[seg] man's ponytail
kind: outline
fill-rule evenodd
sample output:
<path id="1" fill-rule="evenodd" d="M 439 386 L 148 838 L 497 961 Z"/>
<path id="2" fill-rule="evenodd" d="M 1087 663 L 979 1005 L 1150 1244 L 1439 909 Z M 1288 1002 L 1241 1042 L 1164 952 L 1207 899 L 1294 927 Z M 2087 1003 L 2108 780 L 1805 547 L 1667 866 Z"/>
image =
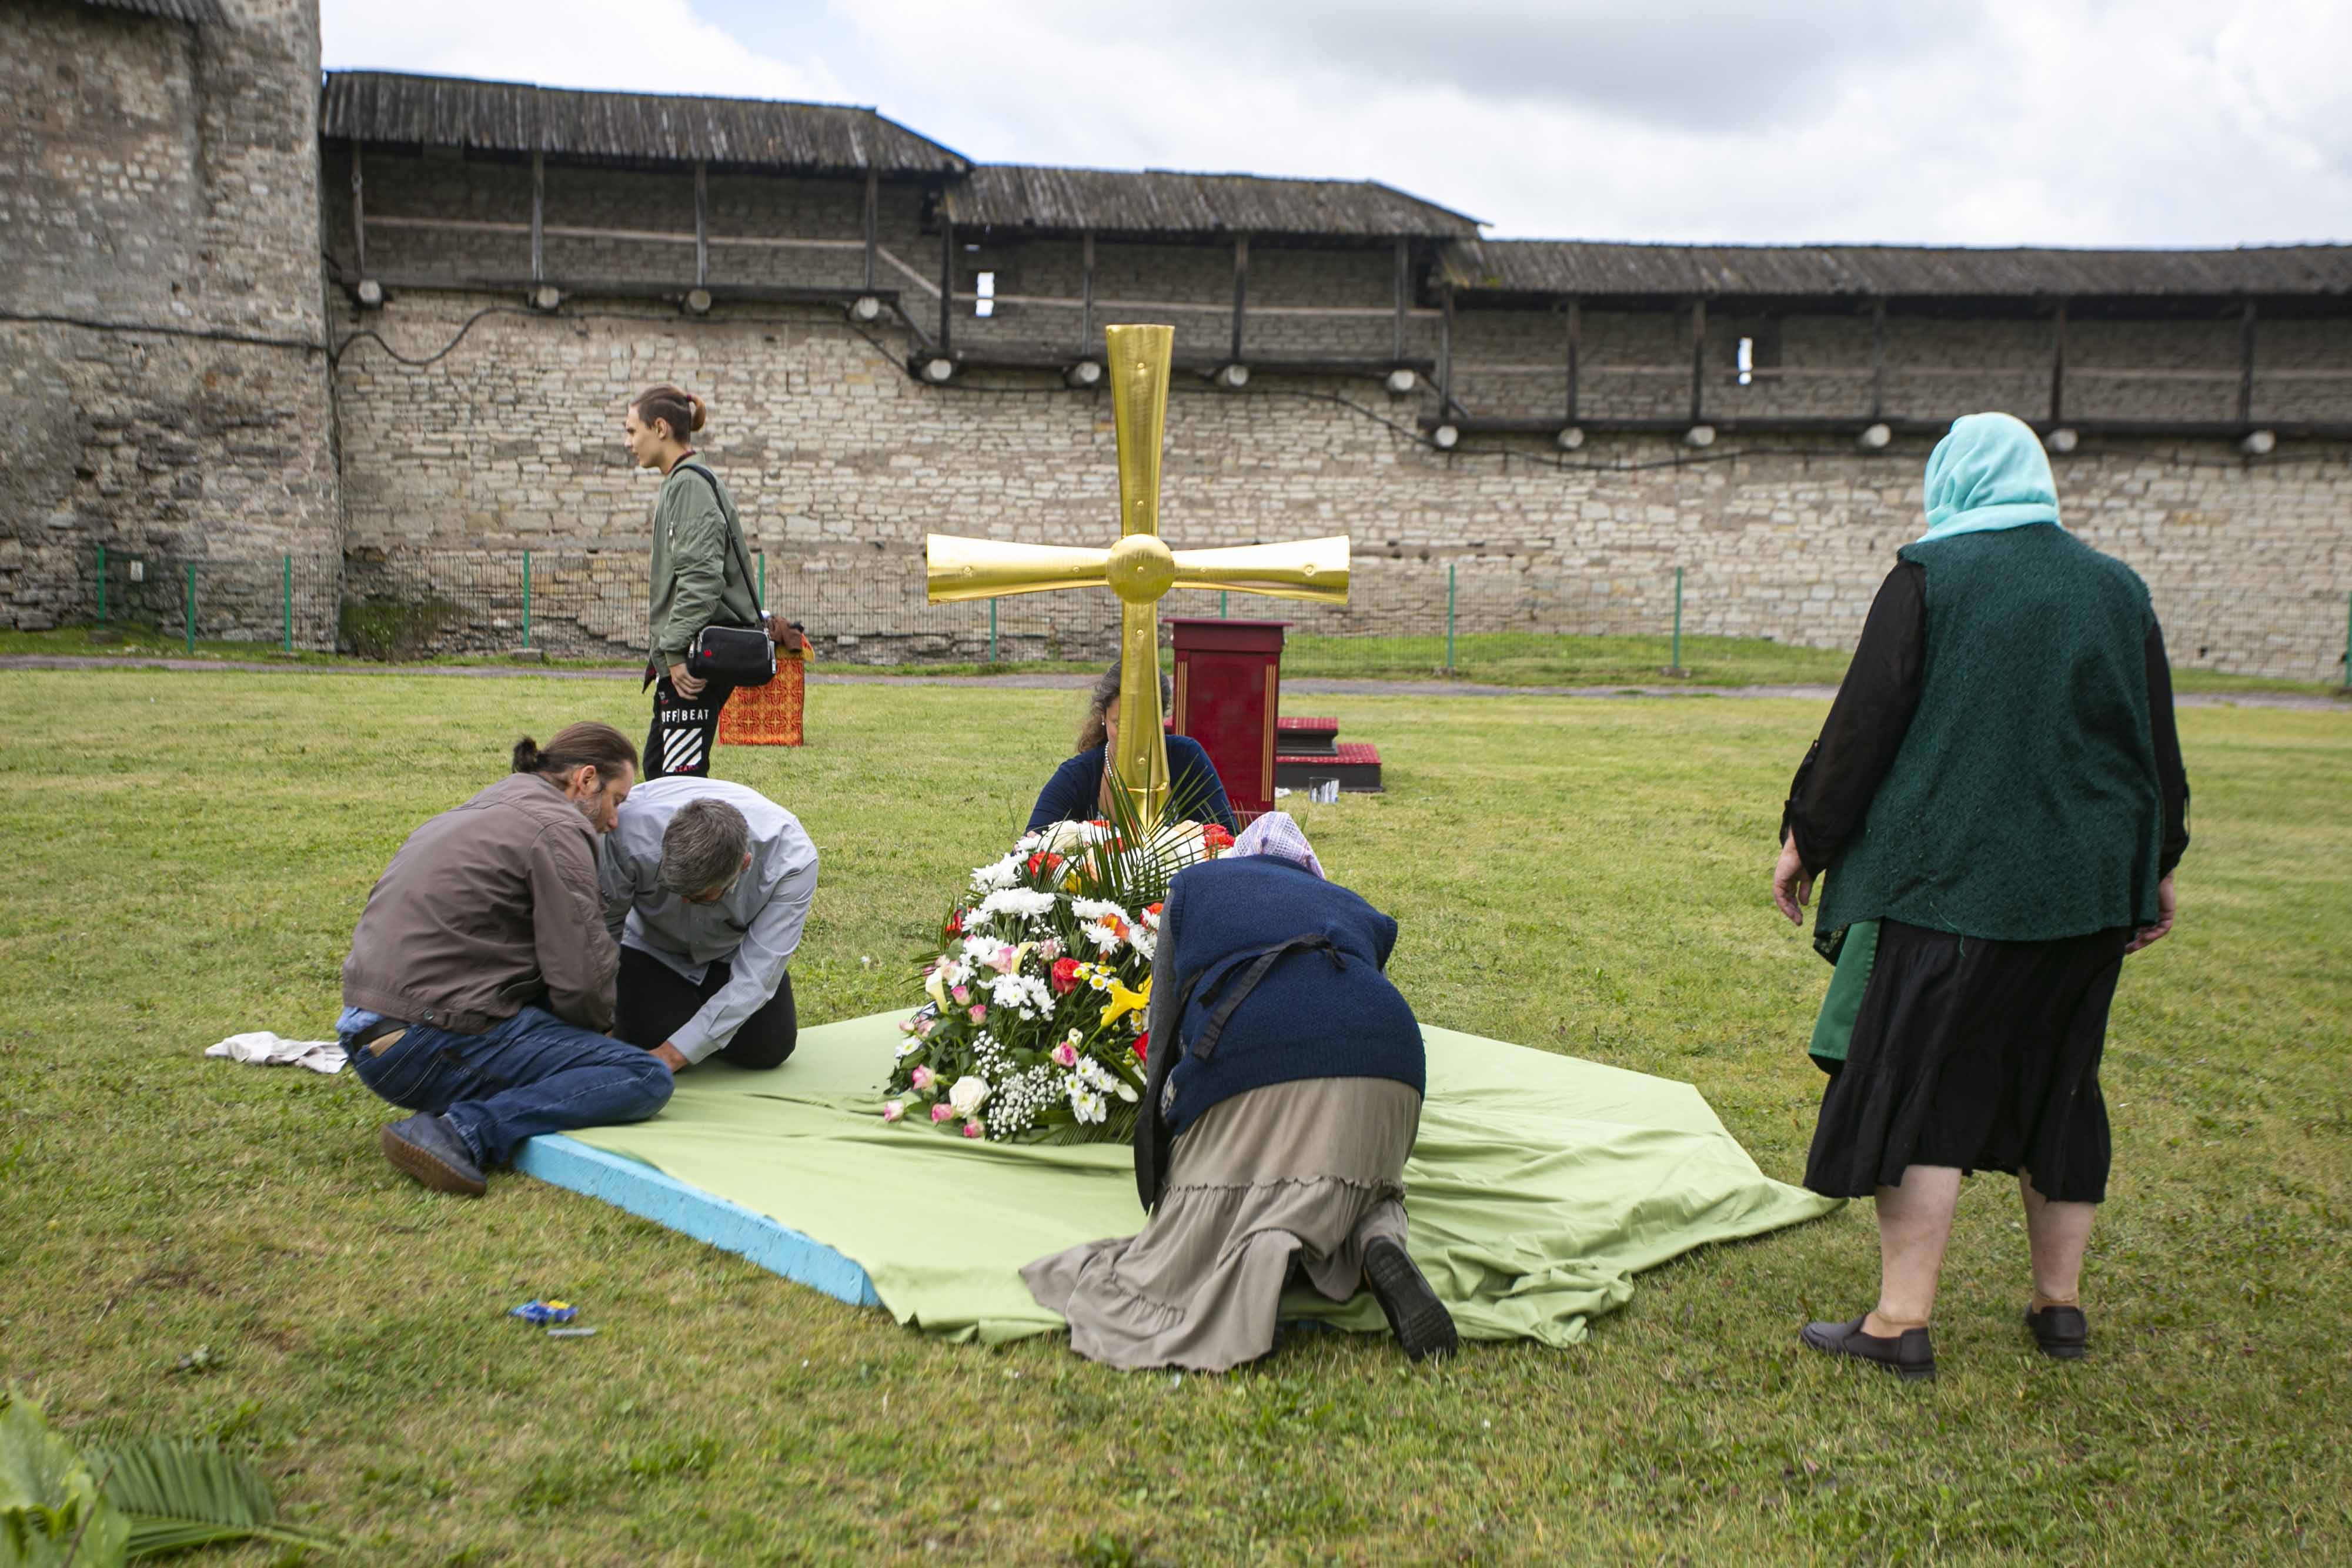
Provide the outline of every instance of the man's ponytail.
<path id="1" fill-rule="evenodd" d="M 543 749 L 527 736 L 518 739 L 511 753 L 512 772 L 560 776 L 584 765 L 595 768 L 601 779 L 616 778 L 624 768 L 634 771 L 638 766 L 638 754 L 629 739 L 609 725 L 588 721 L 571 725 L 556 734 Z"/>

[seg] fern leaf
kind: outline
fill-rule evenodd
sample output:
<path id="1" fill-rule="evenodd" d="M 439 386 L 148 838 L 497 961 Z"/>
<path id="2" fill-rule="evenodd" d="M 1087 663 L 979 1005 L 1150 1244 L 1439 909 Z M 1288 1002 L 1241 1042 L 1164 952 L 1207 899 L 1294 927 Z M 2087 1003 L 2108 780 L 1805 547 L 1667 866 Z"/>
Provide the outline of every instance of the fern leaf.
<path id="1" fill-rule="evenodd" d="M 247 1462 L 223 1450 L 216 1442 L 152 1437 L 89 1454 L 90 1468 L 107 1474 L 106 1499 L 131 1518 L 128 1556 L 134 1559 L 223 1542 L 258 1538 L 319 1548 L 333 1546 L 332 1539 L 276 1524 L 276 1504 L 262 1476 Z"/>

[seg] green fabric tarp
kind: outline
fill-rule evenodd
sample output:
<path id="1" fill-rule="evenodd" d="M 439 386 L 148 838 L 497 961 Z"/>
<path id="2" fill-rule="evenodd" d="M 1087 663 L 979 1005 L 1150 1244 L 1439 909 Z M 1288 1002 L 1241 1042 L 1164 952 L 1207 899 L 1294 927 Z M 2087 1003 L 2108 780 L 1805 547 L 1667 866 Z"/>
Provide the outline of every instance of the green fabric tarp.
<path id="1" fill-rule="evenodd" d="M 1029 1260 L 1087 1240 L 1132 1233 L 1143 1224 L 1126 1145 L 1001 1145 L 967 1139 L 924 1124 L 884 1124 L 877 1091 L 900 1038 L 896 1012 L 805 1030 L 786 1065 L 761 1074 L 709 1062 L 682 1076 L 667 1109 L 647 1124 L 577 1131 L 578 1141 L 633 1159 L 799 1231 L 860 1264 L 897 1320 L 950 1337 L 992 1343 L 1064 1328 L 1061 1318 L 1034 1302 L 1017 1270 Z M 1440 1029 L 1424 1028 L 1429 1082 L 1417 1145 L 1405 1173 L 1412 1251 L 1469 1339 L 1529 1338 L 1556 1347 L 1581 1340 L 1587 1321 L 1628 1301 L 1633 1275 L 1703 1244 L 1753 1236 L 1828 1213 L 1837 1202 L 1765 1177 L 1691 1085 Z M 1284 1313 L 1361 1331 L 1386 1327 L 1369 1293 L 1339 1304 L 1295 1289 Z"/>

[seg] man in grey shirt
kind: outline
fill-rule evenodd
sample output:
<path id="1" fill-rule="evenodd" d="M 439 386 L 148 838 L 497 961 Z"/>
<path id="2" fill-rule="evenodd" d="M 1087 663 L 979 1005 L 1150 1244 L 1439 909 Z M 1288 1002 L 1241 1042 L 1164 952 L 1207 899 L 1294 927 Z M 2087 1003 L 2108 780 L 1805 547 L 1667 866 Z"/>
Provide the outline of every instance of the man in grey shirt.
<path id="1" fill-rule="evenodd" d="M 795 817 L 748 787 L 723 780 L 676 774 L 639 784 L 620 808 L 618 827 L 604 841 L 599 859 L 605 925 L 620 947 L 614 1035 L 651 1051 L 677 1071 L 715 1055 L 736 1065 L 763 1070 L 782 1064 L 796 1044 L 796 1016 L 788 968 L 813 902 L 819 868 L 816 850 Z"/>

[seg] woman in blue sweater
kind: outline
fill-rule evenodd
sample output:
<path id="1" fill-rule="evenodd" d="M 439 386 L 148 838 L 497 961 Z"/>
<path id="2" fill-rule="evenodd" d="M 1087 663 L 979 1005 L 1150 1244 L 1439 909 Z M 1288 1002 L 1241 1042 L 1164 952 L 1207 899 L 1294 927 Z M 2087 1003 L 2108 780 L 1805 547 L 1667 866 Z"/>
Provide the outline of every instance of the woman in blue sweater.
<path id="1" fill-rule="evenodd" d="M 1116 743 L 1121 669 L 1116 663 L 1093 686 L 1075 754 L 1061 765 L 1038 795 L 1025 831 L 1033 831 L 1058 821 L 1091 820 L 1109 815 L 1104 785 L 1108 744 Z M 1172 812 L 1181 819 L 1219 824 L 1229 832 L 1238 831 L 1238 824 L 1221 781 L 1204 749 L 1188 736 L 1170 735 L 1166 739 Z M 1169 706 L 1169 685 L 1162 676 L 1162 707 Z"/>
<path id="2" fill-rule="evenodd" d="M 1286 815 L 1273 812 L 1255 820 L 1224 857 L 1191 866 L 1175 876 L 1162 911 L 1151 985 L 1149 1079 L 1136 1146 L 1139 1189 L 1150 1218 L 1140 1235 L 1087 1244 L 1030 1264 L 1023 1272 L 1036 1300 L 1070 1321 L 1074 1350 L 1122 1370 L 1171 1365 L 1217 1372 L 1256 1358 L 1272 1348 L 1282 1290 L 1295 1270 L 1328 1300 L 1345 1301 L 1368 1285 L 1410 1357 L 1450 1354 L 1459 1343 L 1451 1317 L 1408 1255 L 1402 1174 L 1416 1135 L 1425 1079 L 1422 1037 L 1411 1009 L 1382 972 L 1397 935 L 1397 924 L 1351 891 L 1328 882 L 1305 837 Z"/>

